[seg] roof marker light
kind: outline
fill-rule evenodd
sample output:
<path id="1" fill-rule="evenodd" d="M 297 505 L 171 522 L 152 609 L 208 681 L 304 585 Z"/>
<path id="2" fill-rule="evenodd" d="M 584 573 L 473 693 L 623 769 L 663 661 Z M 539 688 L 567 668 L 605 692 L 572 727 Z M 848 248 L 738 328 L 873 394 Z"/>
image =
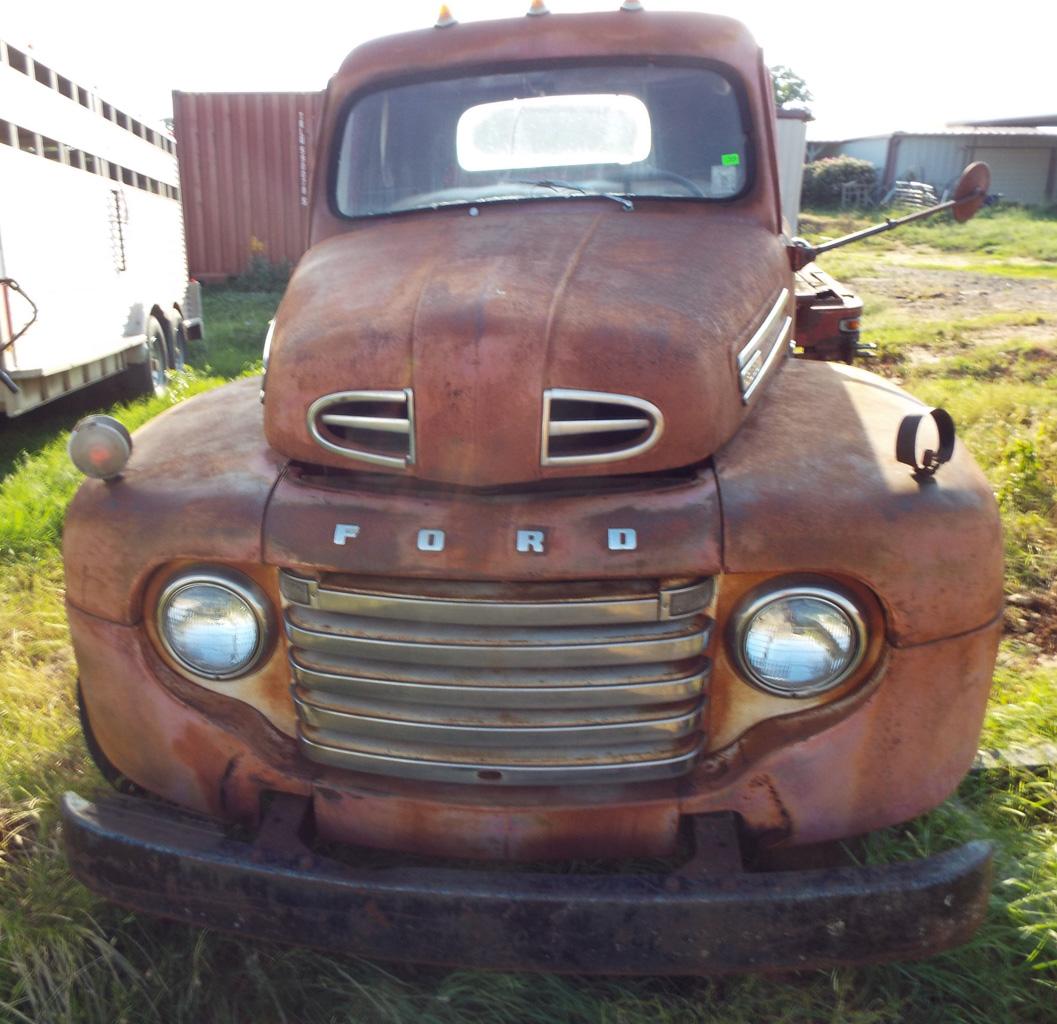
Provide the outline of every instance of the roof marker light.
<path id="1" fill-rule="evenodd" d="M 621 11 L 636 12 L 644 10 L 641 0 L 623 0 L 620 9 Z"/>
<path id="2" fill-rule="evenodd" d="M 446 4 L 442 4 L 440 8 L 435 26 L 437 28 L 443 28 L 452 26 L 458 24 L 451 11 L 450 7 Z"/>
<path id="3" fill-rule="evenodd" d="M 526 16 L 540 16 L 549 14 L 550 12 L 546 4 L 545 0 L 531 0 L 530 6 Z"/>

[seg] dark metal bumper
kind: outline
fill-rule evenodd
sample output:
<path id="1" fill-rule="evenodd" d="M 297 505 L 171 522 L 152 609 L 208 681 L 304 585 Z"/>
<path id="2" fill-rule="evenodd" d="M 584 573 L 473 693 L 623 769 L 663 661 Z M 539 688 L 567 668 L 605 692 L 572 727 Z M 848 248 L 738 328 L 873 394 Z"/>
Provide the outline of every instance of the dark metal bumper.
<path id="1" fill-rule="evenodd" d="M 95 804 L 67 792 L 62 805 L 66 850 L 73 873 L 90 888 L 119 903 L 195 925 L 381 959 L 499 969 L 526 969 L 572 973 L 700 974 L 740 971 L 808 968 L 925 956 L 967 941 L 984 916 L 990 887 L 991 846 L 976 841 L 937 856 L 883 866 L 758 873 L 731 870 L 730 845 L 712 822 L 698 831 L 719 842 L 670 875 L 559 874 L 429 867 L 357 867 L 317 857 L 289 837 L 290 808 L 280 809 L 255 842 L 234 841 L 214 822 L 141 798 L 113 797 Z"/>

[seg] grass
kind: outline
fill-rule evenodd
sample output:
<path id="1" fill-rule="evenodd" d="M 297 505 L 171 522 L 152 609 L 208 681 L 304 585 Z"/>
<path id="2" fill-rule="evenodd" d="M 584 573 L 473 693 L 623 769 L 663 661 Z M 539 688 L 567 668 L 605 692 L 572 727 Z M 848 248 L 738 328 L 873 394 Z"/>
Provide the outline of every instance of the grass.
<path id="1" fill-rule="evenodd" d="M 984 209 L 970 221 L 959 224 L 946 214 L 939 214 L 858 243 L 858 252 L 864 251 L 861 247 L 900 252 L 928 250 L 956 254 L 961 262 L 988 264 L 979 257 L 986 256 L 1009 262 L 1029 261 L 1041 264 L 1057 263 L 1057 206 L 1047 209 L 1023 208 L 1000 203 Z M 801 218 L 800 230 L 810 239 L 819 236 L 836 237 L 911 211 L 871 211 L 805 211 Z"/>
<path id="2" fill-rule="evenodd" d="M 986 208 L 970 221 L 960 225 L 944 213 L 876 236 L 824 256 L 827 269 L 843 281 L 869 275 L 877 263 L 921 270 L 946 270 L 1023 280 L 1057 280 L 1057 206 L 1044 211 L 1000 205 Z M 813 241 L 836 238 L 908 211 L 807 211 L 801 216 L 800 232 Z"/>
<path id="3" fill-rule="evenodd" d="M 64 620 L 58 544 L 62 512 L 78 481 L 63 455 L 68 416 L 58 411 L 32 435 L 0 483 L 0 911 L 0 1021 L 180 1023 L 335 1024 L 358 1022 L 596 1022 L 600 1024 L 687 1024 L 965 1022 L 1057 1022 L 1057 791 L 1052 770 L 1000 769 L 970 776 L 954 797 L 928 816 L 870 837 L 861 855 L 875 862 L 936 852 L 969 838 L 989 837 L 997 846 L 996 881 L 987 923 L 969 946 L 926 962 L 790 975 L 707 980 L 595 979 L 381 967 L 352 959 L 244 941 L 154 921 L 97 900 L 68 876 L 58 844 L 55 806 L 64 788 L 87 792 L 103 785 L 83 751 L 72 694 L 74 671 Z M 1026 596 L 1001 651 L 983 745 L 1002 749 L 1057 739 L 1057 666 L 1031 602 L 1047 598 L 1057 577 L 1057 397 L 1051 312 L 1028 309 L 925 318 L 877 284 L 875 268 L 941 250 L 932 236 L 927 243 L 871 243 L 871 253 L 848 254 L 851 277 L 867 299 L 868 334 L 880 344 L 875 367 L 955 414 L 962 435 L 988 474 L 1000 501 L 1008 542 L 1008 590 Z M 133 427 L 169 403 L 254 367 L 276 296 L 210 291 L 205 298 L 209 339 L 170 399 L 123 406 L 117 413 Z M 1023 260 L 1020 250 L 999 257 Z"/>
<path id="4" fill-rule="evenodd" d="M 230 378 L 260 370 L 263 346 L 268 324 L 281 297 L 281 292 L 251 292 L 228 290 L 215 290 L 209 293 L 207 327 L 209 343 L 197 349 L 193 348 L 188 364 L 206 374 Z"/>
<path id="5" fill-rule="evenodd" d="M 1057 266 L 1049 264 L 1026 261 L 1018 263 L 1004 263 L 997 260 L 991 261 L 963 262 L 931 262 L 926 259 L 918 259 L 909 261 L 905 265 L 922 269 L 949 270 L 967 273 L 988 274 L 1006 278 L 1036 280 L 1057 280 Z"/>

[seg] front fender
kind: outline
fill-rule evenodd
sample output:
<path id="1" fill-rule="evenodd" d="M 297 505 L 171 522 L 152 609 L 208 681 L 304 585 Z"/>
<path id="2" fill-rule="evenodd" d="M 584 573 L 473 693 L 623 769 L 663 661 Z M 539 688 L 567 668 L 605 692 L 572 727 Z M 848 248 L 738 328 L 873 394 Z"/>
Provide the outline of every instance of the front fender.
<path id="1" fill-rule="evenodd" d="M 260 564 L 262 523 L 268 498 L 283 470 L 285 460 L 266 446 L 261 408 L 256 398 L 261 378 L 240 380 L 177 405 L 140 429 L 134 436 L 134 452 L 123 476 L 113 481 L 85 480 L 67 512 L 63 543 L 68 601 L 77 608 L 113 622 L 131 624 L 139 621 L 144 583 L 158 565 L 178 559 L 206 559 Z"/>
<path id="2" fill-rule="evenodd" d="M 856 577 L 876 592 L 885 609 L 889 642 L 897 646 L 919 644 L 968 633 L 994 620 L 1003 607 L 1003 553 L 999 515 L 990 486 L 963 444 L 933 478 L 920 483 L 894 458 L 896 433 L 903 416 L 924 411 L 922 404 L 885 379 L 853 367 L 795 360 L 783 369 L 743 428 L 714 458 L 723 515 L 724 569 L 728 572 L 815 572 Z"/>

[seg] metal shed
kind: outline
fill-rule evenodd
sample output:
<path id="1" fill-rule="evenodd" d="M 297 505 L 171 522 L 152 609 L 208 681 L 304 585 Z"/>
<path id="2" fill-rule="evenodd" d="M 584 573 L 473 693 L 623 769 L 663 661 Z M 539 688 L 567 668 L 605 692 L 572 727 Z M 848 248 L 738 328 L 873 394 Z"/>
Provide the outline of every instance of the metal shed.
<path id="1" fill-rule="evenodd" d="M 777 113 L 777 128 L 776 143 L 782 213 L 791 230 L 796 231 L 799 215 L 805 151 L 807 122 L 813 118 L 806 110 L 791 109 L 779 109 Z"/>
<path id="2" fill-rule="evenodd" d="M 826 142 L 812 142 L 809 147 L 813 159 L 827 156 L 848 155 L 869 161 L 877 169 L 880 183 L 886 188 L 895 180 L 912 180 L 928 182 L 941 192 L 954 181 L 968 163 L 978 160 L 987 161 L 992 171 L 992 191 L 1011 201 L 1031 205 L 1057 204 L 1057 132 L 1035 128 L 954 126 L 925 132 L 896 132 L 892 134 Z"/>
<path id="3" fill-rule="evenodd" d="M 245 271 L 254 252 L 274 263 L 297 262 L 307 246 L 310 184 L 313 170 L 316 129 L 324 93 L 201 93 L 173 92 L 174 126 L 177 143 L 190 275 L 205 282 L 220 281 Z"/>

